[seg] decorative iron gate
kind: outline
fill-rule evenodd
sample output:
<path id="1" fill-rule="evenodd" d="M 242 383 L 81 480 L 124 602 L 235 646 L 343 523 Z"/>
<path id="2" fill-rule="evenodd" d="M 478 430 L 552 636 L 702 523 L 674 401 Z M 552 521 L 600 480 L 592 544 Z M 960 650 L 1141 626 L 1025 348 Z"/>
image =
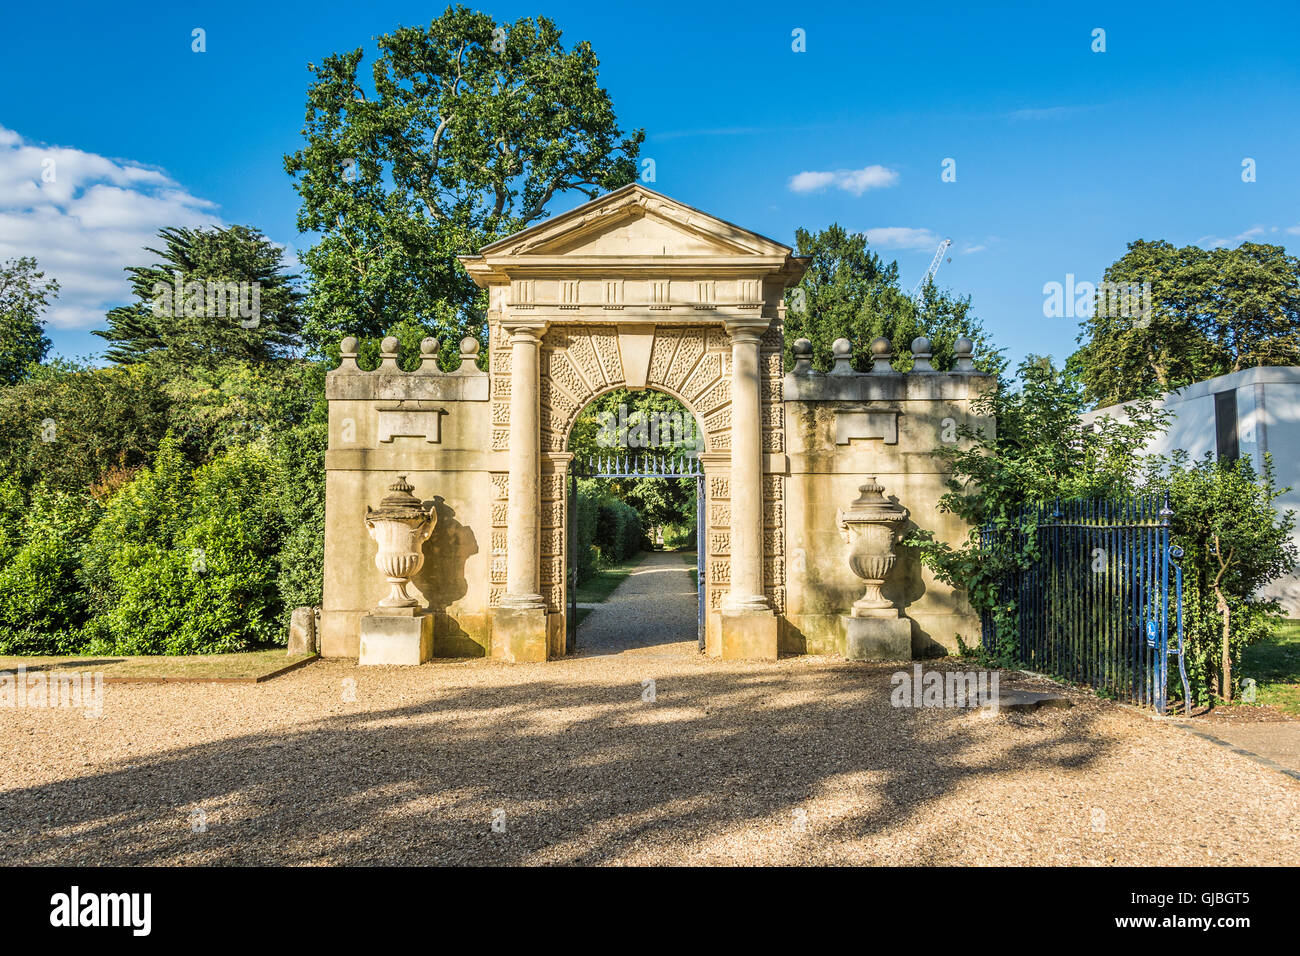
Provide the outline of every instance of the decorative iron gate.
<path id="1" fill-rule="evenodd" d="M 1167 706 L 1169 655 L 1176 655 L 1185 701 L 1189 700 L 1183 653 L 1181 551 L 1170 544 L 1170 512 L 1167 502 L 1148 497 L 1120 501 L 1080 500 L 1025 508 L 1008 527 L 983 526 L 980 536 L 981 548 L 993 557 L 1011 559 L 997 584 L 998 605 L 1008 611 L 1015 630 L 1011 637 L 1013 653 L 1026 668 L 1089 686 L 1164 714 Z M 986 650 L 993 651 L 1000 641 L 992 612 L 984 611 L 982 640 Z M 1171 623 L 1177 643 L 1171 647 Z"/>
<path id="2" fill-rule="evenodd" d="M 577 557 L 575 523 L 578 478 L 632 478 L 695 479 L 696 490 L 697 594 L 697 638 L 700 649 L 704 649 L 705 519 L 705 499 L 704 478 L 698 454 L 675 455 L 644 453 L 628 454 L 592 455 L 583 460 L 575 458 L 570 466 L 566 513 L 566 545 L 568 568 L 566 586 L 566 654 L 572 654 L 576 649 L 577 617 Z"/>

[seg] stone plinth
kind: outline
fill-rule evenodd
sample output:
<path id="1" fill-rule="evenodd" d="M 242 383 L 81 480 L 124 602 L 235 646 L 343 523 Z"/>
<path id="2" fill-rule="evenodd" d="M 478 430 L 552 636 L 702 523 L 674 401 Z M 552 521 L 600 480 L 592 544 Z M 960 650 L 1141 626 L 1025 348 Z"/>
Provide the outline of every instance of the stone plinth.
<path id="1" fill-rule="evenodd" d="M 313 607 L 298 607 L 292 613 L 289 634 L 287 654 L 291 656 L 302 654 L 314 654 L 317 650 L 316 619 L 315 614 L 317 610 Z"/>
<path id="2" fill-rule="evenodd" d="M 416 608 L 394 608 L 361 616 L 359 665 L 414 666 L 431 659 L 433 648 L 433 616 Z"/>
<path id="3" fill-rule="evenodd" d="M 844 655 L 846 659 L 888 661 L 912 659 L 911 624 L 908 619 L 897 617 L 872 617 L 841 615 L 840 620 L 845 634 Z"/>
<path id="4" fill-rule="evenodd" d="M 773 610 L 728 609 L 724 607 L 720 616 L 721 626 L 720 657 L 724 660 L 775 660 L 778 655 L 778 640 L 779 628 L 777 618 Z"/>
<path id="5" fill-rule="evenodd" d="M 548 627 L 546 607 L 516 607 L 502 606 L 494 609 L 492 623 L 492 656 L 496 659 L 514 663 L 545 662 L 548 656 Z"/>

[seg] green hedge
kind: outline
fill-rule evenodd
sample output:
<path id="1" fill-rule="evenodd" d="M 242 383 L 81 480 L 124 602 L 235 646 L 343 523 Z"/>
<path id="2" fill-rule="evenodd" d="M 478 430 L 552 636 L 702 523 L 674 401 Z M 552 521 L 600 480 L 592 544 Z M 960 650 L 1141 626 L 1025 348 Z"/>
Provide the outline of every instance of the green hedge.
<path id="1" fill-rule="evenodd" d="M 87 602 L 77 577 L 81 552 L 99 510 L 94 504 L 65 494 L 37 491 L 29 506 L 24 506 L 13 481 L 8 481 L 0 492 L 0 597 L 0 654 L 63 654 L 76 652 L 81 640 L 81 630 L 87 618 Z"/>
<path id="2" fill-rule="evenodd" d="M 587 581 L 598 569 L 599 552 L 594 547 L 600 501 L 601 499 L 595 481 L 590 479 L 579 479 L 573 522 L 573 548 L 578 581 Z"/>
<path id="3" fill-rule="evenodd" d="M 579 479 L 573 529 L 578 582 L 585 581 L 603 567 L 628 560 L 643 549 L 645 533 L 639 513 L 628 504 L 607 494 L 596 479 Z"/>
<path id="4" fill-rule="evenodd" d="M 234 449 L 197 468 L 190 465 L 174 437 L 165 437 L 151 465 L 130 477 L 102 506 L 89 496 L 55 491 L 38 485 L 25 496 L 18 474 L 0 478 L 0 654 L 183 654 L 239 651 L 266 644 L 286 644 L 288 616 L 294 607 L 320 604 L 323 559 L 325 425 L 308 423 L 284 433 L 272 449 L 256 444 Z"/>
<path id="5" fill-rule="evenodd" d="M 183 654 L 233 652 L 284 639 L 279 623 L 281 609 L 274 572 L 284 529 L 276 510 L 277 463 L 267 451 L 254 445 L 235 450 L 191 471 L 174 437 L 163 441 L 153 468 L 146 469 L 110 501 L 87 546 L 83 571 L 95 607 L 86 629 L 87 652 L 119 654 Z"/>
<path id="6" fill-rule="evenodd" d="M 322 603 L 325 514 L 325 452 L 328 445 L 328 425 L 323 422 L 314 422 L 293 428 L 279 440 L 274 451 L 278 464 L 278 481 L 273 497 L 277 513 L 285 528 L 285 536 L 276 557 L 276 579 L 281 608 L 281 633 L 286 634 L 293 609 L 304 606 L 318 606 Z"/>
<path id="7" fill-rule="evenodd" d="M 597 516 L 595 543 L 600 549 L 603 560 L 609 563 L 620 563 L 642 551 L 644 533 L 640 516 L 629 504 L 617 499 L 607 499 L 601 502 Z"/>

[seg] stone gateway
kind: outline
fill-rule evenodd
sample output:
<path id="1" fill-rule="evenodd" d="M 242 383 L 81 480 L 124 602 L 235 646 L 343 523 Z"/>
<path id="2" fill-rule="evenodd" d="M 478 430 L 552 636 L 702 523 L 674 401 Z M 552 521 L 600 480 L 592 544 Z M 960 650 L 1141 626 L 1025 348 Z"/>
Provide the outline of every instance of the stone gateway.
<path id="1" fill-rule="evenodd" d="M 782 370 L 784 297 L 806 267 L 790 248 L 633 184 L 493 244 L 461 260 L 474 281 L 489 291 L 489 372 L 480 371 L 477 340 L 462 341 L 460 369 L 445 373 L 437 367 L 438 342 L 426 339 L 422 367 L 409 373 L 398 368 L 396 339 L 385 340 L 377 370 L 358 368 L 355 339 L 344 339 L 341 365 L 326 378 L 329 407 L 324 598 L 320 624 L 323 655 L 367 659 L 360 636 L 382 624 L 384 600 L 400 583 L 376 571 L 377 545 L 366 525 L 367 508 L 383 501 L 398 481 L 429 515 L 430 532 L 401 592 L 413 598 L 414 658 L 479 656 L 521 662 L 561 657 L 565 652 L 566 494 L 569 431 L 583 406 L 613 388 L 661 389 L 693 412 L 701 433 L 705 491 L 705 651 L 726 659 L 775 659 L 779 654 L 852 652 L 854 656 L 925 656 L 977 638 L 980 622 L 962 594 L 935 580 L 896 539 L 917 526 L 955 543 L 969 533 L 965 523 L 936 509 L 946 481 L 934 449 L 959 440 L 960 425 L 991 427 L 971 406 L 993 381 L 973 368 L 970 342 L 960 339 L 953 372 L 934 372 L 924 338 L 913 343 L 914 369 L 906 375 L 892 371 L 890 343 L 877 339 L 871 372 L 853 372 L 847 342 L 837 342 L 836 367 L 826 375 L 811 369 L 811 346 L 797 342 L 794 369 Z M 886 530 L 844 522 L 869 485 L 881 511 L 891 517 Z M 865 627 L 893 635 L 889 641 L 847 639 Z M 864 582 L 874 597 L 870 615 L 862 610 Z"/>

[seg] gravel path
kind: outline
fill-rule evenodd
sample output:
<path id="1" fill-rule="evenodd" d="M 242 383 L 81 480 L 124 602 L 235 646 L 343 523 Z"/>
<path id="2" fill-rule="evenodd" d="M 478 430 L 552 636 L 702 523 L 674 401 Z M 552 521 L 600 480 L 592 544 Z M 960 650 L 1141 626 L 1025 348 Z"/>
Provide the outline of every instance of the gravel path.
<path id="1" fill-rule="evenodd" d="M 322 661 L 261 685 L 114 685 L 105 688 L 103 716 L 87 720 L 74 710 L 0 709 L 0 864 L 558 864 L 1300 864 L 1300 782 L 1140 713 L 1069 691 L 1075 707 L 990 717 L 973 711 L 896 709 L 888 703 L 894 666 L 797 657 L 772 664 L 714 661 L 692 653 L 593 655 L 535 666 L 446 661 L 415 668 L 359 668 L 350 662 Z M 1043 688 L 1029 679 L 1003 680 L 1003 687 Z"/>
<path id="2" fill-rule="evenodd" d="M 698 654 L 698 593 L 691 580 L 691 568 L 678 553 L 648 552 L 639 564 L 602 604 L 596 606 L 580 624 L 577 635 L 577 650 L 580 655 L 641 654 L 650 649 L 660 653 L 681 654 Z"/>

